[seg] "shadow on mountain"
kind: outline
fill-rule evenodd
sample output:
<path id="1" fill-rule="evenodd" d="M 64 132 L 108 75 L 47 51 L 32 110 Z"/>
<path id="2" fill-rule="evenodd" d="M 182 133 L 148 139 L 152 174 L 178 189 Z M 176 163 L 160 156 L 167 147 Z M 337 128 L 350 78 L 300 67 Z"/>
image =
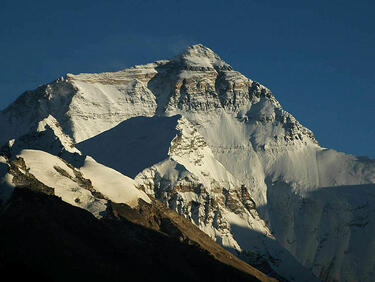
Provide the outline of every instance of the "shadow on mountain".
<path id="1" fill-rule="evenodd" d="M 69 111 L 69 107 L 73 98 L 77 91 L 77 89 L 69 82 L 58 79 L 50 83 L 40 86 L 34 90 L 25 92 L 15 100 L 16 101 L 0 112 L 0 146 L 4 145 L 10 139 L 16 139 L 28 133 L 31 127 L 33 127 L 40 121 L 48 117 L 51 113 L 61 125 L 65 133 L 72 137 L 73 135 L 71 119 L 66 119 L 65 113 Z M 53 93 L 56 95 L 46 95 L 47 91 L 49 93 Z"/>
<path id="2" fill-rule="evenodd" d="M 264 273 L 281 281 L 287 281 L 291 280 L 298 281 L 319 281 L 311 272 L 296 260 L 278 241 L 268 237 L 261 233 L 239 225 L 231 224 L 231 232 L 234 238 L 242 248 L 250 251 L 237 252 L 239 251 L 233 249 L 229 250 L 240 258 L 258 269 Z M 293 277 L 289 274 L 293 273 Z"/>
<path id="3" fill-rule="evenodd" d="M 322 195 L 331 195 L 335 194 L 338 196 L 345 198 L 351 202 L 356 203 L 360 198 L 364 198 L 368 200 L 374 200 L 375 194 L 375 184 L 359 184 L 355 185 L 342 185 L 338 186 L 322 187 L 317 189 L 309 193 L 311 196 Z"/>
<path id="4" fill-rule="evenodd" d="M 373 275 L 367 271 L 372 268 L 373 254 L 375 250 L 375 246 L 367 243 L 373 241 L 375 226 L 373 219 L 375 215 L 375 184 L 345 185 L 329 187 L 321 187 L 306 193 L 303 197 L 295 193 L 293 188 L 286 183 L 281 182 L 268 185 L 267 196 L 268 202 L 267 206 L 258 207 L 260 213 L 267 215 L 268 225 L 279 243 L 290 248 L 295 251 L 295 256 L 305 258 L 306 262 L 311 264 L 306 267 L 311 267 L 317 257 L 325 257 L 325 261 L 321 260 L 319 268 L 315 267 L 315 271 L 319 272 L 320 278 L 325 281 L 340 280 L 345 277 L 337 276 L 346 263 L 353 259 L 359 262 L 354 271 L 355 276 L 350 279 L 366 280 L 367 275 Z M 364 277 L 358 277 L 359 273 L 364 273 Z"/>
<path id="5" fill-rule="evenodd" d="M 156 115 L 162 115 L 164 114 L 169 101 L 171 95 L 173 95 L 176 89 L 177 78 L 178 79 L 177 75 L 180 70 L 178 65 L 173 61 L 169 61 L 168 63 L 158 66 L 154 69 L 157 71 L 157 74 L 151 78 L 147 85 L 150 90 L 155 96 L 157 104 Z"/>
<path id="6" fill-rule="evenodd" d="M 259 281 L 255 277 L 216 260 L 214 255 L 188 240 L 182 241 L 169 235 L 171 226 L 168 222 L 160 223 L 166 233 L 160 232 L 141 226 L 121 217 L 109 217 L 99 220 L 87 211 L 71 206 L 57 197 L 36 192 L 23 188 L 16 188 L 7 206 L 0 214 L 0 270 L 3 275 L 11 275 L 13 281 L 19 281 L 24 278 L 31 279 L 36 277 L 40 281 L 129 281 L 158 281 Z M 122 208 L 119 212 L 128 213 L 130 209 Z"/>
<path id="7" fill-rule="evenodd" d="M 169 149 L 170 143 L 177 134 L 176 125 L 180 115 L 170 117 L 137 117 L 131 118 L 121 123 L 115 127 L 92 138 L 75 145 L 83 154 L 92 156 L 95 160 L 120 172 L 128 176 L 133 178 L 144 169 L 153 165 L 167 158 Z"/>
<path id="8" fill-rule="evenodd" d="M 0 181 L 0 206 L 1 208 L 2 202 L 6 199 L 8 199 L 11 195 L 14 188 L 5 181 L 3 182 Z M 9 172 L 9 168 L 7 164 L 0 162 L 0 179 L 4 179 L 5 175 Z"/>
<path id="9" fill-rule="evenodd" d="M 293 223 L 301 223 L 313 214 L 318 214 L 323 211 L 326 213 L 334 207 L 339 208 L 348 209 L 351 213 L 358 210 L 362 212 L 364 207 L 370 212 L 370 207 L 375 207 L 375 184 L 342 185 L 338 186 L 323 187 L 317 188 L 307 193 L 302 197 L 295 193 L 292 187 L 284 182 L 280 182 L 273 185 L 268 185 L 267 193 L 268 205 L 258 207 L 260 214 L 266 214 L 270 225 L 276 236 L 278 235 L 280 227 L 286 228 L 285 214 L 292 214 L 292 218 L 299 221 Z M 303 228 L 304 225 L 300 225 L 299 228 Z M 279 226 L 280 222 L 283 226 Z M 339 214 L 335 216 L 341 216 Z"/>
<path id="10" fill-rule="evenodd" d="M 84 164 L 86 156 L 78 154 L 77 152 L 70 152 L 66 150 L 60 139 L 49 125 L 46 125 L 45 131 L 39 131 L 31 132 L 20 137 L 14 140 L 13 144 L 6 144 L 0 148 L 0 153 L 7 157 L 9 159 L 14 158 L 21 153 L 21 151 L 25 149 L 38 150 L 46 152 L 59 157 L 72 164 L 76 167 L 82 167 Z"/>

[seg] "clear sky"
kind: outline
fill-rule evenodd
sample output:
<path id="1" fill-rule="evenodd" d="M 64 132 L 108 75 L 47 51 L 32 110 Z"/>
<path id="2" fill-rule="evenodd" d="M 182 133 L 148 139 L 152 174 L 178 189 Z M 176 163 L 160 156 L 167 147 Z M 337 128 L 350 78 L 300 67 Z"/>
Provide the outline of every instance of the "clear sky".
<path id="1" fill-rule="evenodd" d="M 322 146 L 353 154 L 375 157 L 375 1 L 368 0 L 346 1 L 329 0 L 299 1 L 238 0 L 196 1 L 160 0 L 88 1 L 72 0 L 52 1 L 0 0 L 0 109 L 4 108 L 25 90 L 31 89 L 69 73 L 115 71 L 129 66 L 172 57 L 191 44 L 201 43 L 211 48 L 236 70 L 270 88 L 286 110 L 290 112 L 304 125 L 312 130 Z"/>

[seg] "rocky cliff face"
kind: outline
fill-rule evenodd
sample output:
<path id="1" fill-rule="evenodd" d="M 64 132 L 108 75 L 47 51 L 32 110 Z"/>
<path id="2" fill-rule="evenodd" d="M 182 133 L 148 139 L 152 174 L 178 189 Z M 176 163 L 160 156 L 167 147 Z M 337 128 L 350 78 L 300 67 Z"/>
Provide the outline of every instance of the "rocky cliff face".
<path id="1" fill-rule="evenodd" d="M 91 155 L 99 162 L 135 179 L 132 185 L 161 201 L 169 207 L 190 220 L 219 243 L 252 263 L 262 260 L 269 266 L 289 280 L 305 281 L 314 279 L 309 272 L 326 281 L 371 281 L 375 264 L 372 254 L 375 250 L 372 237 L 375 232 L 374 208 L 375 161 L 344 154 L 320 147 L 312 132 L 303 126 L 289 113 L 284 110 L 269 89 L 235 71 L 209 48 L 198 44 L 190 47 L 174 58 L 134 67 L 113 73 L 69 75 L 36 90 L 27 92 L 1 113 L 1 140 L 18 139 L 32 128 L 53 127 L 51 120 L 60 127 L 52 128 L 57 136 L 66 136 L 60 143 L 67 148 L 72 141 L 84 155 Z M 60 154 L 64 159 L 79 153 L 72 146 L 69 153 Z"/>

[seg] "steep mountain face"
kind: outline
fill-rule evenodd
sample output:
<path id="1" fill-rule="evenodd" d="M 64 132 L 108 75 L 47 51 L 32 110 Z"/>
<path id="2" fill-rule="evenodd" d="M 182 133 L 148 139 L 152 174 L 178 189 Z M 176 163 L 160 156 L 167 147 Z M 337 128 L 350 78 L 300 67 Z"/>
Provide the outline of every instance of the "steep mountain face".
<path id="1" fill-rule="evenodd" d="M 314 279 L 297 261 L 276 242 L 269 229 L 257 213 L 254 201 L 249 194 L 248 189 L 237 180 L 221 163 L 217 161 L 204 139 L 189 121 L 180 115 L 169 117 L 141 117 L 130 119 L 122 123 L 116 127 L 86 141 L 80 143 L 76 146 L 85 154 L 90 155 L 100 162 L 122 173 L 134 176 L 138 188 L 155 197 L 180 214 L 188 218 L 207 234 L 225 247 L 238 253 L 245 251 L 247 261 L 252 264 L 271 267 L 289 278 L 293 272 L 294 277 Z M 271 257 L 278 257 L 277 263 L 272 261 Z M 124 136 L 128 136 L 127 140 L 122 140 Z"/>
<path id="2" fill-rule="evenodd" d="M 311 273 L 325 281 L 371 281 L 375 273 L 374 250 L 375 160 L 356 157 L 320 147 L 312 132 L 303 126 L 290 114 L 284 110 L 269 89 L 235 71 L 210 49 L 199 44 L 190 47 L 174 58 L 134 67 L 113 73 L 67 75 L 63 78 L 32 91 L 25 92 L 20 98 L 0 114 L 0 141 L 8 143 L 4 152 L 24 155 L 27 163 L 29 152 L 20 149 L 44 150 L 75 165 L 84 178 L 91 179 L 94 189 L 114 201 L 130 201 L 126 195 L 135 195 L 131 199 L 154 197 L 192 222 L 222 245 L 253 264 L 261 262 L 264 269 L 272 269 L 288 280 L 313 281 Z M 102 178 L 97 175 L 107 175 L 109 167 L 130 178 L 118 180 L 118 187 L 124 182 L 126 187 L 108 191 L 105 184 L 112 176 Z M 87 210 L 98 215 L 103 211 L 87 200 Z M 11 176 L 3 172 L 3 186 L 8 188 Z M 52 136 L 56 142 L 42 141 Z M 106 165 L 106 171 L 97 168 Z M 76 179 L 72 170 L 71 181 Z M 73 204 L 71 197 L 65 201 Z M 11 188 L 4 189 L 6 195 Z"/>
<path id="3" fill-rule="evenodd" d="M 15 280 L 33 277 L 48 281 L 85 280 L 96 281 L 111 280 L 120 281 L 125 278 L 146 281 L 162 276 L 166 281 L 175 281 L 176 277 L 184 281 L 276 281 L 239 259 L 216 243 L 188 220 L 177 214 L 155 199 L 136 188 L 135 181 L 112 169 L 98 163 L 89 156 L 76 155 L 70 158 L 83 166 L 77 168 L 63 159 L 40 150 L 24 149 L 14 156 L 13 148 L 8 148 L 0 159 L 1 169 L 0 196 L 4 202 L 0 204 L 0 268 L 3 274 L 12 274 Z M 23 140 L 34 139 L 24 135 Z"/>

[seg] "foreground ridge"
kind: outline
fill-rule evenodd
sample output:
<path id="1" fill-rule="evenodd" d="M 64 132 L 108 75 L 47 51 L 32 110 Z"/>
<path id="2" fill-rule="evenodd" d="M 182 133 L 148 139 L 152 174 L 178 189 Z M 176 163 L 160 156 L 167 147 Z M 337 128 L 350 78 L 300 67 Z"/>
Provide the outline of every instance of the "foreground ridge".
<path id="1" fill-rule="evenodd" d="M 27 188 L 16 188 L 6 210 L 0 215 L 0 241 L 3 246 L 0 251 L 0 268 L 3 274 L 11 274 L 16 279 L 33 277 L 47 281 L 85 280 L 100 281 L 111 279 L 120 280 L 124 278 L 144 281 L 162 277 L 167 281 L 175 281 L 176 277 L 181 277 L 181 281 L 274 281 L 221 248 L 207 237 L 201 240 L 204 244 L 190 240 L 190 237 L 180 231 L 181 227 L 189 229 L 189 221 L 177 223 L 178 215 L 172 216 L 162 211 L 163 207 L 159 205 L 149 205 L 143 201 L 142 210 L 135 210 L 124 204 L 111 204 L 111 213 L 99 221 L 89 213 L 65 203 L 56 197 L 32 191 Z M 145 224 L 150 218 L 145 217 L 146 210 L 160 216 L 151 224 Z M 195 230 L 197 235 L 202 231 Z"/>

